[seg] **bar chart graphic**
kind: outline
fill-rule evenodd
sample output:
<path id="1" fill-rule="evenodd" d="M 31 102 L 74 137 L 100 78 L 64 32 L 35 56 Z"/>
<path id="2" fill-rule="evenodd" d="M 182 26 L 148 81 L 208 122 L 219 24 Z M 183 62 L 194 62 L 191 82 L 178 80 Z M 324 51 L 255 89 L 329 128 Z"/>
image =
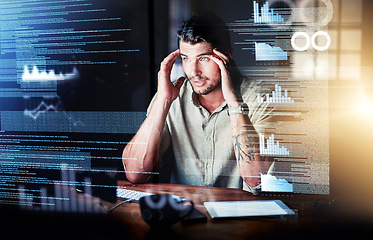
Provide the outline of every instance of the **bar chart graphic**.
<path id="1" fill-rule="evenodd" d="M 260 96 L 260 94 L 258 94 L 258 103 L 294 103 L 294 101 L 290 96 L 289 98 L 287 89 L 284 90 L 284 95 L 282 95 L 282 87 L 276 84 L 275 87 L 275 91 L 272 91 L 272 95 L 268 94 L 267 93 L 265 97 Z"/>
<path id="2" fill-rule="evenodd" d="M 284 22 L 284 18 L 280 14 L 274 13 L 274 11 L 273 9 L 269 9 L 269 3 L 267 2 L 264 3 L 262 7 L 259 7 L 259 3 L 257 1 L 253 1 L 254 15 L 254 23 L 282 23 Z"/>
<path id="3" fill-rule="evenodd" d="M 284 146 L 280 146 L 279 142 L 277 141 L 275 142 L 274 134 L 272 134 L 266 141 L 264 134 L 259 133 L 260 150 L 260 154 L 263 155 L 285 156 L 289 156 L 291 154 L 290 153 Z"/>
<path id="4" fill-rule="evenodd" d="M 92 197 L 92 182 L 90 177 L 85 177 L 83 182 L 79 182 L 76 180 L 75 171 L 67 170 L 67 166 L 63 164 L 61 172 L 61 180 L 54 184 L 54 194 L 49 194 L 47 187 L 40 187 L 40 190 L 35 192 L 40 192 L 40 196 L 36 196 L 22 185 L 18 186 L 18 194 L 19 204 L 22 209 L 37 211 L 58 212 L 83 213 L 98 213 L 102 210 L 99 202 L 99 198 Z M 80 184 L 85 194 L 80 194 L 75 190 L 78 183 Z M 41 199 L 38 202 L 37 199 Z"/>
<path id="5" fill-rule="evenodd" d="M 287 60 L 288 56 L 287 57 L 287 52 L 283 51 L 280 47 L 273 46 L 273 48 L 271 45 L 264 43 L 259 43 L 255 42 L 255 51 L 256 61 L 274 61 Z"/>

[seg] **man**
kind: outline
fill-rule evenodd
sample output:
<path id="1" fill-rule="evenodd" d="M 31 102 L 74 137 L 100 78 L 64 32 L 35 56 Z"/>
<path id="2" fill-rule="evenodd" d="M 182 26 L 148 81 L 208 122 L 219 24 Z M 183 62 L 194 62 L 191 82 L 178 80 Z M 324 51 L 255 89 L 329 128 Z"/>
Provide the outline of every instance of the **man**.
<path id="1" fill-rule="evenodd" d="M 161 156 L 171 143 L 175 154 L 175 161 L 172 165 L 171 174 L 171 183 L 175 183 L 195 185 L 241 188 L 254 192 L 257 190 L 261 172 L 267 174 L 271 161 L 260 156 L 258 134 L 250 118 L 255 120 L 257 126 L 262 126 L 265 118 L 265 106 L 258 106 L 257 95 L 255 91 L 256 85 L 249 81 L 241 81 L 232 58 L 232 52 L 229 35 L 224 23 L 218 18 L 210 14 L 193 16 L 184 23 L 178 32 L 178 40 L 179 48 L 167 56 L 161 64 L 158 76 L 158 89 L 149 109 L 147 117 L 135 136 L 123 151 L 123 162 L 125 167 L 127 180 L 138 183 L 147 181 L 151 173 L 163 165 L 172 164 L 166 160 L 161 161 Z M 171 69 L 179 55 L 182 60 L 182 65 L 188 79 L 181 77 L 173 85 L 170 80 Z"/>

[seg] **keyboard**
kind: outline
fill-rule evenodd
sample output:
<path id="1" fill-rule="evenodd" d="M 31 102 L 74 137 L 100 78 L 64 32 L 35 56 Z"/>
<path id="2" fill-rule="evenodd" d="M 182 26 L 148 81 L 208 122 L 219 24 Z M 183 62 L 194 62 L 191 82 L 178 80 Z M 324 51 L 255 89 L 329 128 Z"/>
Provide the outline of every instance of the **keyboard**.
<path id="1" fill-rule="evenodd" d="M 146 196 L 153 195 L 152 193 L 148 193 L 134 190 L 131 190 L 123 188 L 117 188 L 116 193 L 118 199 L 134 202 L 138 202 L 141 197 Z"/>

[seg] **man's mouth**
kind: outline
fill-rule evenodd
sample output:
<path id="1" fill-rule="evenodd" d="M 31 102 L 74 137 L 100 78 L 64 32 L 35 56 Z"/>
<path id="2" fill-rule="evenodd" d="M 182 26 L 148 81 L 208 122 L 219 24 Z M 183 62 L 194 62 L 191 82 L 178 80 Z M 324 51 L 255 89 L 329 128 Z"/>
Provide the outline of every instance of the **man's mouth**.
<path id="1" fill-rule="evenodd" d="M 191 79 L 195 86 L 197 87 L 201 87 L 206 84 L 206 81 L 207 79 L 196 77 Z"/>
<path id="2" fill-rule="evenodd" d="M 206 82 L 207 81 L 201 80 L 194 80 L 193 82 L 195 86 L 200 87 L 202 87 Z"/>

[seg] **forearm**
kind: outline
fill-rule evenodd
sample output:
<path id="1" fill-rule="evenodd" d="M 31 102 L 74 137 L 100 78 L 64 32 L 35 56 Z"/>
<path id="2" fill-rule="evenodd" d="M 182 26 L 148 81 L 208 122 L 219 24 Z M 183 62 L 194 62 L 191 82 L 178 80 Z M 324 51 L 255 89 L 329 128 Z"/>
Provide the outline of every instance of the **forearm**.
<path id="1" fill-rule="evenodd" d="M 148 115 L 144 122 L 132 140 L 128 143 L 123 151 L 122 159 L 126 170 L 126 176 L 129 181 L 134 182 L 144 182 L 148 180 L 151 175 L 146 173 L 154 171 L 157 165 L 159 156 L 159 149 L 166 118 L 168 112 L 172 102 L 171 100 L 165 100 L 157 97 L 154 102 Z"/>
<path id="2" fill-rule="evenodd" d="M 230 116 L 234 148 L 238 169 L 240 174 L 244 181 L 252 187 L 257 186 L 260 179 L 260 173 L 266 173 L 270 165 L 270 160 L 266 158 L 260 156 L 260 152 L 259 139 L 258 135 L 254 127 L 246 114 L 237 114 Z"/>
<path id="3" fill-rule="evenodd" d="M 246 183 L 252 187 L 257 187 L 260 177 L 260 173 L 266 173 L 269 168 L 269 158 L 261 159 L 260 152 L 258 135 L 255 130 L 247 115 L 242 113 L 231 114 L 230 119 L 232 130 L 234 148 L 238 169 L 241 176 Z M 222 93 L 225 100 L 232 110 L 240 106 L 242 101 L 236 93 L 236 91 L 232 83 L 231 74 L 229 70 L 229 64 L 230 62 L 234 63 L 230 56 L 222 53 L 215 49 L 213 50 L 216 55 L 211 57 L 219 67 L 221 72 L 222 86 Z"/>

